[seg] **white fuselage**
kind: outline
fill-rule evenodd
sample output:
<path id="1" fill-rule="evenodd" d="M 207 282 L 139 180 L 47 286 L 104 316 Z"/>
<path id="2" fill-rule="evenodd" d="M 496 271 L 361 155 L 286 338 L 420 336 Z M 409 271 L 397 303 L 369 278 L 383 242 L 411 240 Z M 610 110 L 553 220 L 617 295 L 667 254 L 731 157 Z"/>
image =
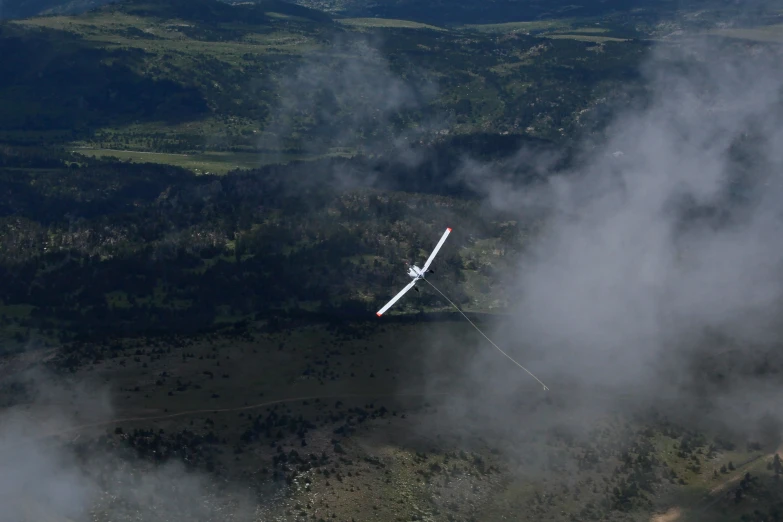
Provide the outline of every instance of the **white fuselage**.
<path id="1" fill-rule="evenodd" d="M 408 273 L 408 274 L 412 279 L 416 280 L 420 278 L 424 278 L 424 273 L 420 268 L 415 265 L 414 265 L 409 268 Z"/>

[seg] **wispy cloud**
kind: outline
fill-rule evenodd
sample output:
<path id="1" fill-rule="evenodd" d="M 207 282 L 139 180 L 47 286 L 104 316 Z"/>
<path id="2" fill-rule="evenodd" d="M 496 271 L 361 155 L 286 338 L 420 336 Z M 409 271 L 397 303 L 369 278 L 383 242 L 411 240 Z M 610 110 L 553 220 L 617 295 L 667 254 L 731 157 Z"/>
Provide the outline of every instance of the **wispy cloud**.
<path id="1" fill-rule="evenodd" d="M 774 343 L 782 331 L 777 325 L 783 296 L 783 242 L 780 238 L 783 197 L 781 178 L 783 126 L 783 75 L 777 66 L 781 54 L 776 49 L 696 39 L 656 47 L 642 67 L 650 96 L 641 107 L 620 109 L 602 140 L 583 144 L 572 168 L 564 172 L 552 172 L 553 157 L 520 152 L 525 168 L 548 176 L 545 183 L 520 187 L 510 169 L 467 161 L 460 172 L 495 208 L 544 218 L 544 229 L 531 243 L 508 284 L 513 290 L 513 318 L 496 329 L 498 340 L 552 387 L 552 396 L 564 398 L 568 411 L 610 412 L 630 396 L 633 407 L 669 404 L 703 419 L 740 421 L 747 430 L 775 405 L 780 393 L 765 383 L 744 381 L 731 388 L 709 387 L 702 371 L 706 359 L 727 348 L 710 342 L 719 331 L 737 349 Z M 505 397 L 502 408 L 521 392 L 538 394 L 537 384 L 524 375 L 492 367 L 489 350 L 478 352 L 474 366 L 475 380 L 488 395 Z"/>
<path id="2" fill-rule="evenodd" d="M 250 495 L 221 486 L 205 472 L 188 470 L 176 457 L 166 464 L 157 464 L 136 456 L 136 452 L 115 437 L 113 444 L 95 436 L 105 430 L 114 430 L 112 425 L 88 427 L 112 419 L 109 391 L 93 383 L 70 384 L 53 375 L 36 370 L 21 379 L 29 391 L 31 402 L 0 412 L 0 464 L 4 470 L 0 477 L 0 522 L 34 519 L 39 520 L 75 521 L 99 519 L 124 520 L 255 520 L 257 506 Z M 150 434 L 141 444 L 149 444 L 154 435 Z"/>
<path id="3" fill-rule="evenodd" d="M 436 95 L 436 85 L 415 70 L 407 71 L 394 70 L 394 66 L 381 51 L 382 43 L 361 35 L 337 34 L 326 48 L 307 53 L 297 65 L 285 71 L 278 79 L 279 99 L 261 142 L 262 147 L 289 149 L 293 148 L 311 153 L 319 153 L 339 147 L 371 153 L 374 148 L 389 141 L 402 140 L 413 130 L 411 114 L 424 108 Z"/>

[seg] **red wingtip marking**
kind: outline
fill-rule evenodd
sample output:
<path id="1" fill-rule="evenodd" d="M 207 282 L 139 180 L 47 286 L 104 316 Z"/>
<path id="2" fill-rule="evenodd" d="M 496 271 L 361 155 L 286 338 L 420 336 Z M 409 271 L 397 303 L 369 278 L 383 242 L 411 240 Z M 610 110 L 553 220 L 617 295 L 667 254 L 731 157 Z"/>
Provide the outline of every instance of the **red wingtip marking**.
<path id="1" fill-rule="evenodd" d="M 447 229 L 450 233 L 452 230 L 451 228 L 447 228 Z"/>
<path id="2" fill-rule="evenodd" d="M 380 312 L 376 312 L 376 314 L 379 318 L 381 315 L 381 313 Z"/>

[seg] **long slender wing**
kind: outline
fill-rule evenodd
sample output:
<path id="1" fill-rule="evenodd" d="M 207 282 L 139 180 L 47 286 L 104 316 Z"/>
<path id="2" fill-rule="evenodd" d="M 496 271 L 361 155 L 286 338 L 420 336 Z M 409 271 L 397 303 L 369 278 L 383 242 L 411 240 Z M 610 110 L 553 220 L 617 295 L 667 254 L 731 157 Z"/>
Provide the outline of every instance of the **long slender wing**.
<path id="1" fill-rule="evenodd" d="M 404 288 L 386 304 L 383 308 L 379 310 L 376 314 L 379 317 L 384 313 L 397 301 L 408 291 L 416 284 L 416 279 L 410 283 Z"/>
<path id="2" fill-rule="evenodd" d="M 426 272 L 438 252 L 444 243 L 447 237 L 452 229 L 448 227 L 432 252 L 422 268 L 422 272 Z"/>

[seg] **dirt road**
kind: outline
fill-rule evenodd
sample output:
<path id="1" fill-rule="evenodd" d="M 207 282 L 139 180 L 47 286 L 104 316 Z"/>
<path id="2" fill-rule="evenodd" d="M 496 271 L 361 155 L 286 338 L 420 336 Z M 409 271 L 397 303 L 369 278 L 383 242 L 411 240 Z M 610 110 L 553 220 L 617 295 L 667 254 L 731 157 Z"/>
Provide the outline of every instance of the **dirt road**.
<path id="1" fill-rule="evenodd" d="M 406 393 L 377 394 L 350 394 L 314 395 L 279 399 L 241 406 L 226 408 L 214 408 L 190 410 L 181 412 L 155 415 L 120 417 L 109 420 L 94 423 L 84 424 L 52 432 L 38 437 L 42 439 L 76 433 L 92 428 L 110 426 L 123 423 L 163 420 L 193 415 L 235 412 L 262 408 L 275 405 L 305 401 L 343 399 L 357 398 L 368 399 L 393 398 L 400 397 L 429 397 L 446 396 L 446 393 L 428 392 L 416 392 Z"/>

